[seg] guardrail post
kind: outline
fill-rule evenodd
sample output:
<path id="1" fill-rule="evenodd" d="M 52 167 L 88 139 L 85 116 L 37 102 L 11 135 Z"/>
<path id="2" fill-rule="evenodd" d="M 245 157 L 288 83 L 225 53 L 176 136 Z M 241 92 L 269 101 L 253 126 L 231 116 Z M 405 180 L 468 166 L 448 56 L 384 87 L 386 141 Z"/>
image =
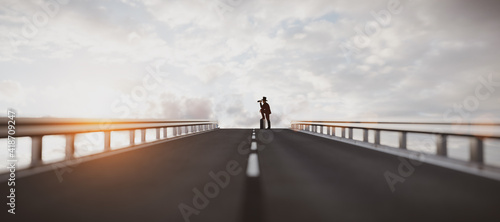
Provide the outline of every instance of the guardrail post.
<path id="1" fill-rule="evenodd" d="M 353 139 L 353 128 L 349 128 L 351 127 L 347 128 L 349 129 L 349 139 Z"/>
<path id="2" fill-rule="evenodd" d="M 332 136 L 336 136 L 336 127 L 332 127 Z"/>
<path id="3" fill-rule="evenodd" d="M 447 136 L 443 134 L 438 134 L 436 140 L 436 154 L 442 156 L 447 156 Z"/>
<path id="4" fill-rule="evenodd" d="M 346 138 L 345 132 L 345 128 L 343 127 L 341 127 L 341 134 L 342 138 Z"/>
<path id="5" fill-rule="evenodd" d="M 477 137 L 473 137 L 472 139 L 471 137 L 470 150 L 470 161 L 477 163 L 482 163 L 484 162 L 483 155 L 484 157 L 483 150 L 483 143 L 482 139 Z"/>
<path id="6" fill-rule="evenodd" d="M 156 128 L 156 140 L 159 140 L 160 138 L 160 128 Z"/>
<path id="7" fill-rule="evenodd" d="M 67 134 L 66 137 L 65 157 L 66 160 L 69 160 L 74 158 L 74 153 L 75 149 L 74 146 L 74 142 L 75 134 Z"/>
<path id="8" fill-rule="evenodd" d="M 177 136 L 177 127 L 172 127 L 173 135 L 173 137 Z"/>
<path id="9" fill-rule="evenodd" d="M 323 132 L 324 126 L 322 125 L 318 126 L 320 127 L 320 133 L 323 134 Z"/>
<path id="10" fill-rule="evenodd" d="M 145 143 L 146 139 L 146 129 L 141 129 L 141 143 Z"/>
<path id="11" fill-rule="evenodd" d="M 332 127 L 328 126 L 327 127 L 327 135 L 330 135 L 330 128 Z"/>
<path id="12" fill-rule="evenodd" d="M 399 140 L 399 148 L 403 149 L 407 149 L 407 132 L 403 132 L 405 131 L 401 132 L 400 131 Z"/>
<path id="13" fill-rule="evenodd" d="M 167 135 L 168 131 L 168 127 L 164 127 L 163 130 L 163 138 L 168 138 L 168 133 Z"/>
<path id="14" fill-rule="evenodd" d="M 42 136 L 33 136 L 31 137 L 32 143 L 32 154 L 30 167 L 34 167 L 42 165 Z"/>
<path id="15" fill-rule="evenodd" d="M 104 151 L 109 151 L 111 150 L 110 145 L 110 136 L 111 132 L 109 131 L 105 131 L 104 134 Z"/>
<path id="16" fill-rule="evenodd" d="M 380 145 L 380 130 L 375 130 L 374 137 L 374 142 L 376 145 Z"/>
<path id="17" fill-rule="evenodd" d="M 129 143 L 130 145 L 134 145 L 135 143 L 135 130 L 129 130 Z"/>
<path id="18" fill-rule="evenodd" d="M 368 142 L 368 130 L 367 129 L 363 129 L 363 140 L 364 142 Z"/>

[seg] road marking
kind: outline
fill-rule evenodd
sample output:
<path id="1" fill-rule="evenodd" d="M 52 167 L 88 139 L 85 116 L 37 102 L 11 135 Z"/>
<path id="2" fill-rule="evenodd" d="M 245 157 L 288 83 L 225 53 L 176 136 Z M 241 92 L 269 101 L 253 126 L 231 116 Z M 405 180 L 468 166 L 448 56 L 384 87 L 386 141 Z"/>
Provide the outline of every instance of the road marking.
<path id="1" fill-rule="evenodd" d="M 258 177 L 260 173 L 259 168 L 258 157 L 256 153 L 251 153 L 249 156 L 248 162 L 247 171 L 246 173 L 248 177 Z"/>
<path id="2" fill-rule="evenodd" d="M 254 140 L 256 139 L 255 134 L 252 135 L 252 136 L 253 141 Z"/>
<path id="3" fill-rule="evenodd" d="M 251 150 L 253 151 L 257 150 L 257 142 L 253 141 L 251 144 Z"/>

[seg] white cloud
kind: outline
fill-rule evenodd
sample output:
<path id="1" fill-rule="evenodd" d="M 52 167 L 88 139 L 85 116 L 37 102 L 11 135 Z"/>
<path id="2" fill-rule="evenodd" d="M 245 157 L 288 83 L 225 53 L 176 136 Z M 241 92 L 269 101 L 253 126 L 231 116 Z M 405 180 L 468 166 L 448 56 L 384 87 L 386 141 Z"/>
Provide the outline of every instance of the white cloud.
<path id="1" fill-rule="evenodd" d="M 85 103 L 95 107 L 120 98 L 120 94 L 129 95 L 134 86 L 140 85 L 150 61 L 164 60 L 165 64 L 161 67 L 165 80 L 158 88 L 150 92 L 147 100 L 131 110 L 131 117 L 150 118 L 217 118 L 226 126 L 256 126 L 259 116 L 255 100 L 264 95 L 269 97 L 274 119 L 286 127 L 289 120 L 309 118 L 320 119 L 344 119 L 401 117 L 414 118 L 441 117 L 444 111 L 473 91 L 478 83 L 477 76 L 491 73 L 500 80 L 498 60 L 500 56 L 499 5 L 498 1 L 401 1 L 404 9 L 401 13 L 392 15 L 389 25 L 380 28 L 378 34 L 370 36 L 370 43 L 352 54 L 350 64 L 346 60 L 339 44 L 356 36 L 355 28 L 376 21 L 371 13 L 387 9 L 387 1 L 273 0 L 242 1 L 231 6 L 226 0 L 146 1 L 123 0 L 98 2 L 73 1 L 61 6 L 57 14 L 38 30 L 36 36 L 23 42 L 15 50 L 8 39 L 10 32 L 22 36 L 23 17 L 30 18 L 41 9 L 42 1 L 8 1 L 0 8 L 2 40 L 0 44 L 0 62 L 6 74 L 1 74 L 3 87 L 0 96 L 2 106 L 15 104 L 4 91 L 8 88 L 20 91 L 18 101 L 24 101 L 31 115 L 62 115 L 79 114 Z M 488 114 L 499 118 L 500 106 L 493 96 L 476 111 L 478 116 Z M 95 110 L 92 115 L 114 115 L 110 108 Z M 230 7 L 225 11 L 218 11 L 214 6 L 223 3 Z M 45 103 L 59 110 L 51 112 L 49 108 L 38 109 Z M 107 90 L 95 90 L 95 86 L 111 88 Z M 76 86 L 70 81 L 78 81 L 81 86 Z M 107 94 L 102 98 L 96 98 L 98 94 Z M 74 97 L 83 102 L 73 102 Z M 22 90 L 29 88 L 40 90 Z"/>
<path id="2" fill-rule="evenodd" d="M 0 82 L 0 102 L 5 102 L 14 105 L 23 104 L 27 101 L 25 101 L 26 94 L 25 90 L 21 85 L 19 82 L 10 80 L 3 80 L 1 81 Z"/>

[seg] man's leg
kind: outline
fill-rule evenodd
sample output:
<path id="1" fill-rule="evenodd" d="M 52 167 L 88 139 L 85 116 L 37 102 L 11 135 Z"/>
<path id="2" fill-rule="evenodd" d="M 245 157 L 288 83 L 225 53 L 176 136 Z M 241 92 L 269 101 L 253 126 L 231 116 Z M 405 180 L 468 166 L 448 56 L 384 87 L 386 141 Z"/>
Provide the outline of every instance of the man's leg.
<path id="1" fill-rule="evenodd" d="M 266 113 L 266 117 L 268 125 L 267 129 L 270 129 L 271 127 L 270 117 L 269 114 Z"/>
<path id="2" fill-rule="evenodd" d="M 261 108 L 260 112 L 262 116 L 262 119 L 266 118 L 264 117 L 264 113 L 263 113 Z"/>

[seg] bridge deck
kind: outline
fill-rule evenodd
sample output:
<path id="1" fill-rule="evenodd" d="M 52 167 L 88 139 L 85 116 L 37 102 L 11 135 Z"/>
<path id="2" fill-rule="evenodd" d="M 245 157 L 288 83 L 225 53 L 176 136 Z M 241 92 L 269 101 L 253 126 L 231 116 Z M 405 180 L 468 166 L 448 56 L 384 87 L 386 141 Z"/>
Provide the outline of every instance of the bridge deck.
<path id="1" fill-rule="evenodd" d="M 391 192 L 383 173 L 389 170 L 397 174 L 400 160 L 395 156 L 289 130 L 276 130 L 257 133 L 257 138 L 261 140 L 259 147 L 260 177 L 250 179 L 246 174 L 248 155 L 238 151 L 247 151 L 250 147 L 249 140 L 252 130 L 226 129 L 197 135 L 82 163 L 73 168 L 71 173 L 64 173 L 62 183 L 52 171 L 18 179 L 16 183 L 16 215 L 12 217 L 2 213 L 2 218 L 8 217 L 12 221 L 184 221 L 178 205 L 184 202 L 183 209 L 195 213 L 189 216 L 190 221 L 490 221 L 500 218 L 500 182 L 426 164 L 414 167 L 414 173 L 395 185 L 395 191 Z M 217 183 L 208 173 L 212 171 L 216 173 L 221 171 L 233 173 L 227 186 L 218 190 L 212 186 Z M 7 184 L 3 182 L 0 186 L 3 195 L 7 196 Z M 198 190 L 213 197 L 201 197 L 192 190 Z M 198 207 L 193 205 L 193 197 Z"/>

